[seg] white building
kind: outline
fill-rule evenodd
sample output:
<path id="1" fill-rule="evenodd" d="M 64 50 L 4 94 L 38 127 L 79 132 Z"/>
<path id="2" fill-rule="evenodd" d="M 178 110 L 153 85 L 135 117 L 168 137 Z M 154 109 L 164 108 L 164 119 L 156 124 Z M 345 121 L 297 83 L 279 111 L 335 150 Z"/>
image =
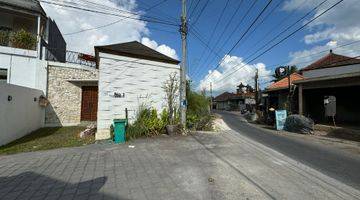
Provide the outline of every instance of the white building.
<path id="1" fill-rule="evenodd" d="M 38 0 L 0 0 L 0 121 L 0 145 L 8 143 L 44 126 L 56 126 L 77 125 L 88 118 L 81 118 L 82 108 L 87 108 L 86 102 L 82 102 L 84 94 L 87 86 L 97 85 L 97 70 L 95 67 L 95 59 L 89 55 L 74 52 L 66 51 L 66 43 L 62 35 L 55 22 L 47 17 Z M 47 98 L 49 102 L 46 107 L 41 105 L 39 99 Z M 97 103 L 93 106 L 97 109 Z"/>
<path id="2" fill-rule="evenodd" d="M 132 42 L 103 46 L 99 46 L 95 47 L 95 52 L 99 71 L 98 94 L 97 125 L 97 130 L 96 139 L 105 139 L 110 138 L 110 127 L 114 119 L 125 118 L 126 116 L 125 110 L 128 109 L 128 117 L 131 122 L 135 119 L 138 110 L 141 105 L 155 108 L 159 111 L 166 107 L 165 93 L 162 87 L 165 81 L 169 78 L 169 74 L 174 73 L 180 74 L 179 61 L 171 58 L 160 53 L 138 42 Z"/>
<path id="3" fill-rule="evenodd" d="M 46 90 L 46 70 L 47 64 L 45 60 L 52 60 L 65 62 L 66 50 L 66 44 L 55 22 L 47 17 L 39 2 L 34 0 L 0 0 L 0 83 L 7 83 L 32 88 L 42 90 L 45 94 Z M 24 38 L 29 42 L 23 42 Z"/>

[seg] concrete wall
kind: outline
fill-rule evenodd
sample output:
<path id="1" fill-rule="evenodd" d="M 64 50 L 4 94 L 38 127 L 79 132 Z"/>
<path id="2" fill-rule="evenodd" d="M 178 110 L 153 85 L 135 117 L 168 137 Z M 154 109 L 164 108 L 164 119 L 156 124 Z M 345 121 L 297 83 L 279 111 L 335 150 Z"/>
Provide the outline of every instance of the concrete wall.
<path id="1" fill-rule="evenodd" d="M 331 68 L 317 69 L 303 72 L 303 76 L 306 78 L 315 78 L 319 77 L 335 75 L 339 75 L 343 74 L 360 72 L 360 64 L 354 64 L 356 65 L 351 65 L 336 67 Z"/>
<path id="2" fill-rule="evenodd" d="M 97 126 L 98 130 L 96 135 L 96 139 L 105 139 L 110 137 L 110 127 L 114 119 L 119 118 L 125 118 L 125 108 L 129 109 L 129 117 L 130 121 L 135 120 L 138 109 L 141 105 L 155 108 L 160 112 L 167 106 L 165 97 L 165 93 L 162 88 L 164 82 L 169 79 L 169 74 L 175 72 L 179 75 L 180 73 L 179 66 L 172 64 L 146 60 L 113 55 L 110 54 L 100 53 L 99 70 L 99 91 L 98 114 Z M 124 94 L 124 98 L 116 98 L 113 93 Z"/>
<path id="3" fill-rule="evenodd" d="M 42 60 L 38 59 L 38 51 L 20 49 L 16 48 L 6 47 L 0 46 L 0 68 L 8 70 L 7 78 L 8 77 L 7 83 L 22 86 L 42 90 L 45 94 L 46 90 L 46 85 L 47 73 L 46 69 L 47 65 L 47 62 Z"/>
<path id="4" fill-rule="evenodd" d="M 44 119 L 45 109 L 39 106 L 39 97 L 44 93 L 39 90 L 14 85 L 6 84 L 1 84 L 0 87 L 0 145 L 6 144 L 16 139 L 20 138 L 33 131 L 40 128 L 44 125 Z M 7 101 L 9 96 L 11 96 L 11 101 Z M 36 101 L 33 99 L 36 98 Z"/>
<path id="5" fill-rule="evenodd" d="M 49 62 L 48 73 L 48 92 L 47 96 L 50 103 L 46 109 L 46 116 L 45 120 L 46 126 L 64 126 L 77 125 L 80 123 L 81 111 L 82 89 L 80 87 L 90 85 L 97 85 L 98 75 L 98 70 L 94 68 L 86 67 L 79 65 L 67 63 Z"/>

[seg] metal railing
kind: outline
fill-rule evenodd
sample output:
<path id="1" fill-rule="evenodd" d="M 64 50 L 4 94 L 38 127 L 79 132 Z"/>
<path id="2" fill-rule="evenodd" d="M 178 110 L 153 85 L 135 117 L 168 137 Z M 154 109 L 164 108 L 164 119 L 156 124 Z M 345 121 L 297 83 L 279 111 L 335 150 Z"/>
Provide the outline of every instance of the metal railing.
<path id="1" fill-rule="evenodd" d="M 66 51 L 66 62 L 71 63 L 78 64 L 90 67 L 96 67 L 96 61 L 94 56 L 78 52 L 72 51 Z"/>

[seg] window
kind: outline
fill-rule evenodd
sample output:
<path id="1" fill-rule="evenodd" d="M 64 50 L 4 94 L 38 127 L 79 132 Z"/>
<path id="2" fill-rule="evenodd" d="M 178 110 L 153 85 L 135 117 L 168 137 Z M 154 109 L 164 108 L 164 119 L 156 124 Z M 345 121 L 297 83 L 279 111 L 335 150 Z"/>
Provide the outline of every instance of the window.
<path id="1" fill-rule="evenodd" d="M 0 67 L 0 84 L 5 83 L 7 83 L 7 69 L 1 69 Z"/>

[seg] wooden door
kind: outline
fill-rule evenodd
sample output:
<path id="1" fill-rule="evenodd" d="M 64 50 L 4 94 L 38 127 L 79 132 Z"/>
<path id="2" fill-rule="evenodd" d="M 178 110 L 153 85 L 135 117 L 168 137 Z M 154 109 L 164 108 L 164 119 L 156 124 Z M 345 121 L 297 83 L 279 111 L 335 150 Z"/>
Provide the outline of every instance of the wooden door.
<path id="1" fill-rule="evenodd" d="M 82 89 L 82 95 L 81 114 L 81 120 L 84 121 L 96 121 L 97 119 L 98 98 L 98 87 L 96 86 L 83 86 Z"/>

